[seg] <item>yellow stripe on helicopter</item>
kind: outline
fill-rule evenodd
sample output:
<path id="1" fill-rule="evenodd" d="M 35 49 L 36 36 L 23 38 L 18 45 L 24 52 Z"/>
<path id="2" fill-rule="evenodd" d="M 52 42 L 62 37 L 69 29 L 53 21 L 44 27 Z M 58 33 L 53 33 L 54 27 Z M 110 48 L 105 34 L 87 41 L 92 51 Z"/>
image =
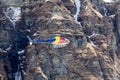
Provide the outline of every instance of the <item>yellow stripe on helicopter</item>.
<path id="1" fill-rule="evenodd" d="M 55 39 L 55 41 L 51 44 L 58 44 L 60 40 L 60 36 L 56 36 Z"/>

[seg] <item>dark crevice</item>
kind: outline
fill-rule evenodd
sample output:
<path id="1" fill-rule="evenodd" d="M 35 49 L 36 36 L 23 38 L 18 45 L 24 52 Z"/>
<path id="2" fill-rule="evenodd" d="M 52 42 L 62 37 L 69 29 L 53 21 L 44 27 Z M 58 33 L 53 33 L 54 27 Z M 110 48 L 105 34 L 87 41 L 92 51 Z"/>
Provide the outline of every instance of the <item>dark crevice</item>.
<path id="1" fill-rule="evenodd" d="M 115 35 L 116 39 L 116 43 L 118 43 L 116 45 L 118 49 L 117 48 L 117 53 L 119 53 L 120 52 L 119 48 L 120 40 L 119 36 L 120 36 L 118 29 L 119 31 L 117 23 L 117 15 L 116 15 L 113 21 L 113 25 L 114 27 L 113 31 Z"/>
<path id="2" fill-rule="evenodd" d="M 4 68 L 6 72 L 8 79 L 9 80 L 16 80 L 15 77 L 15 75 L 21 76 L 21 79 L 19 80 L 24 80 L 24 76 L 25 70 L 26 66 L 25 68 L 25 63 L 26 51 L 25 51 L 27 46 L 29 43 L 29 42 L 28 38 L 21 33 L 18 28 L 19 26 L 18 24 L 18 26 L 14 23 L 16 22 L 11 19 L 6 15 L 6 16 L 9 20 L 9 22 L 10 20 L 12 25 L 13 31 L 13 37 L 11 45 L 9 49 L 10 50 L 6 50 L 8 53 L 8 58 L 11 66 L 11 70 L 9 72 L 7 66 L 4 66 Z"/>
<path id="3" fill-rule="evenodd" d="M 7 52 L 9 53 L 8 56 L 11 66 L 12 70 L 11 68 L 11 74 L 13 75 L 17 72 L 21 72 L 21 76 L 23 77 L 23 71 L 22 73 L 23 68 L 24 68 L 25 69 L 25 65 L 24 64 L 26 63 L 23 63 L 23 61 L 22 57 L 25 56 L 25 52 L 19 54 L 18 52 L 24 50 L 25 50 L 26 46 L 27 48 L 28 43 L 28 39 L 27 38 L 23 38 L 20 36 L 22 36 L 20 32 L 16 31 L 19 33 L 15 33 L 16 36 L 15 37 L 12 45 L 10 50 Z M 20 66 L 21 62 L 24 66 L 24 67 L 22 66 L 23 67 L 22 69 Z M 10 77 L 9 80 L 14 80 L 14 76 L 12 79 Z M 23 78 L 22 80 L 24 80 Z"/>
<path id="4" fill-rule="evenodd" d="M 103 62 L 100 58 L 98 61 L 100 66 L 100 69 L 102 73 L 103 80 L 107 80 L 105 74 L 104 75 L 105 72 L 103 68 Z"/>

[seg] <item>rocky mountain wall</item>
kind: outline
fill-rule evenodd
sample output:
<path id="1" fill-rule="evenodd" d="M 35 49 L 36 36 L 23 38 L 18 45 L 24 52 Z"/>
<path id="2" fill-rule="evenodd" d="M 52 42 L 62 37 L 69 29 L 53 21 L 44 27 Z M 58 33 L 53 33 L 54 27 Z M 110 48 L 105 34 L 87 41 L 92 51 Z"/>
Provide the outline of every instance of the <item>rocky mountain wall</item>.
<path id="1" fill-rule="evenodd" d="M 10 76 L 9 72 L 10 74 L 11 67 L 8 57 L 7 52 L 1 49 L 0 50 L 0 79 L 3 80 L 8 80 L 8 77 Z"/>
<path id="2" fill-rule="evenodd" d="M 119 37 L 120 33 L 119 26 L 120 28 L 120 16 L 119 12 L 120 6 L 119 2 L 112 3 L 108 4 L 109 3 L 103 3 L 103 1 L 101 0 L 80 0 L 81 3 L 80 10 L 78 17 L 78 23 L 75 21 L 74 16 L 77 10 L 75 6 L 76 6 L 74 0 L 50 0 L 46 1 L 37 1 L 29 3 L 24 3 L 21 7 L 21 18 L 17 23 L 16 21 L 16 25 L 22 36 L 23 37 L 29 36 L 32 40 L 36 40 L 40 39 L 47 40 L 51 38 L 52 36 L 56 36 L 57 35 L 65 37 L 70 40 L 70 44 L 64 47 L 59 48 L 55 48 L 55 46 L 50 44 L 37 44 L 29 45 L 26 47 L 24 47 L 25 51 L 24 55 L 26 59 L 22 60 L 22 61 L 24 65 L 25 74 L 22 76 L 24 80 L 120 80 L 120 59 L 119 61 L 120 55 L 120 51 L 119 49 L 120 45 L 120 41 Z M 1 70 L 5 74 L 0 75 L 7 76 L 2 66 L 1 65 Z M 6 63 L 2 62 L 0 62 L 4 65 Z"/>

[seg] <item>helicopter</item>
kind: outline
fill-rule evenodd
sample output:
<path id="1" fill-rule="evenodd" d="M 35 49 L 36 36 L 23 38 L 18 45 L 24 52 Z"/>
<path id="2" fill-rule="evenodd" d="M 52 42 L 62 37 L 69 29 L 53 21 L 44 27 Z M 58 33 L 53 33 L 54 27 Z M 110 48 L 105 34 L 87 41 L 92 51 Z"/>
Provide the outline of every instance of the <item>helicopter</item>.
<path id="1" fill-rule="evenodd" d="M 53 36 L 51 39 L 47 40 L 32 40 L 28 35 L 27 37 L 29 41 L 29 43 L 30 45 L 35 44 L 42 44 L 47 43 L 48 44 L 52 44 L 54 48 L 59 48 L 64 47 L 68 44 L 70 43 L 70 39 L 69 41 L 67 38 L 59 36 Z"/>

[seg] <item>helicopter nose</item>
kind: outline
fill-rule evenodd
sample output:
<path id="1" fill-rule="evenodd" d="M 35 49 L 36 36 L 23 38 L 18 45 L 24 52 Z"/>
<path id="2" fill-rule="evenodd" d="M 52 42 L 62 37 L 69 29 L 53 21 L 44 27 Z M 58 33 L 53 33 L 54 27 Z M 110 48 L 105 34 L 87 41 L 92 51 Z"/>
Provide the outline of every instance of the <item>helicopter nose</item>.
<path id="1" fill-rule="evenodd" d="M 71 43 L 70 42 L 69 40 L 65 38 L 65 41 L 63 41 L 67 44 Z"/>

